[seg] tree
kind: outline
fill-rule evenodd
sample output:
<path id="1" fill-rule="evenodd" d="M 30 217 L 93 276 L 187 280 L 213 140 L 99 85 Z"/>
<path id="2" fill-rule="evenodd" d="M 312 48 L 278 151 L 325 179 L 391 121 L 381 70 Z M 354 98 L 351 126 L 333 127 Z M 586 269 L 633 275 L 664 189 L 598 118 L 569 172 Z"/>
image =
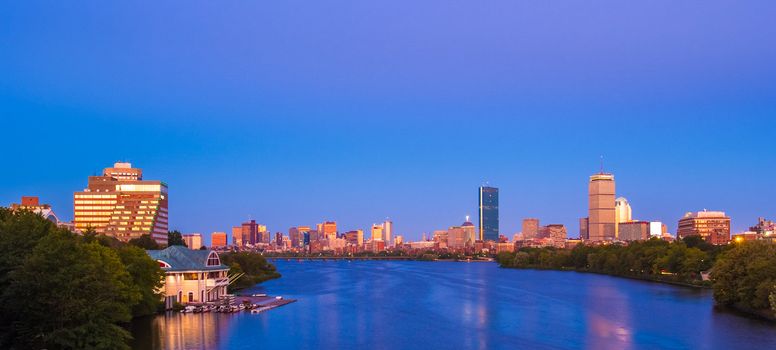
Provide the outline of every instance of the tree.
<path id="1" fill-rule="evenodd" d="M 66 230 L 56 230 L 41 239 L 20 268 L 12 273 L 11 283 L 4 295 L 17 302 L 7 306 L 15 317 L 15 344 L 20 347 L 39 348 L 91 348 L 106 349 L 127 348 L 128 332 L 117 324 L 131 320 L 130 306 L 140 300 L 141 295 L 137 289 L 133 288 L 131 275 L 125 269 L 115 251 L 96 242 L 83 243 Z"/>
<path id="2" fill-rule="evenodd" d="M 714 294 L 715 300 L 720 304 L 734 307 L 746 311 L 759 311 L 771 309 L 770 297 L 773 292 L 773 287 L 776 283 L 776 245 L 767 242 L 755 241 L 751 242 L 736 243 L 733 248 L 721 254 L 713 268 L 712 275 Z"/>
<path id="3" fill-rule="evenodd" d="M 157 242 L 153 239 L 147 234 L 140 236 L 142 237 L 131 239 L 128 244 L 147 250 L 156 250 L 160 248 Z"/>
<path id="4" fill-rule="evenodd" d="M 132 306 L 132 315 L 135 317 L 149 315 L 156 313 L 162 303 L 162 296 L 160 292 L 165 274 L 156 261 L 150 258 L 143 249 L 132 245 L 128 245 L 118 249 L 118 254 L 121 260 L 132 279 L 133 285 L 140 294 L 140 298 L 137 303 Z"/>
<path id="5" fill-rule="evenodd" d="M 187 246 L 185 242 L 182 237 L 182 233 L 177 230 L 173 230 L 175 231 L 169 231 L 168 234 L 168 246 L 178 245 L 183 246 Z"/>

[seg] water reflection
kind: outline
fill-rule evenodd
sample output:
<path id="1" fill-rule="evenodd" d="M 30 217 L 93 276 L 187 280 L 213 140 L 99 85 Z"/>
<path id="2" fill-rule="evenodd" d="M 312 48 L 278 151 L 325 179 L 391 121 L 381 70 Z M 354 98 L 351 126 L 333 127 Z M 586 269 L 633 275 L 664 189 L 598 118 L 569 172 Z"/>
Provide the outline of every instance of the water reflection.
<path id="1" fill-rule="evenodd" d="M 621 349 L 664 348 L 683 349 L 776 348 L 776 326 L 713 310 L 710 292 L 598 275 L 566 272 L 499 269 L 495 264 L 362 261 L 358 262 L 278 262 L 283 278 L 268 282 L 248 292 L 264 292 L 300 300 L 296 303 L 257 315 L 247 313 L 227 314 L 173 314 L 134 322 L 132 332 L 137 339 L 132 347 L 140 349 L 203 349 L 260 348 L 283 349 L 402 349 L 406 348 L 491 349 L 529 348 L 534 349 Z"/>
<path id="2" fill-rule="evenodd" d="M 138 320 L 134 323 L 132 328 L 134 339 L 133 348 L 160 349 L 211 349 L 218 348 L 223 339 L 228 338 L 229 324 L 230 318 L 225 315 L 214 313 L 192 314 L 183 314 L 170 312 L 163 316 L 146 318 Z"/>

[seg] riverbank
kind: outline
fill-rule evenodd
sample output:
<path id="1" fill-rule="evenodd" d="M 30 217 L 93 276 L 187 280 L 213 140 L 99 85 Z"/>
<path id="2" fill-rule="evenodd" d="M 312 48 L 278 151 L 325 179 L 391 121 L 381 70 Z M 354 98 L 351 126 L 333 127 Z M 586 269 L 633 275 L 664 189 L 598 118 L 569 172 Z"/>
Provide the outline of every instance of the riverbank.
<path id="1" fill-rule="evenodd" d="M 529 266 L 525 267 L 510 267 L 500 266 L 500 268 L 511 269 L 540 270 L 587 273 L 634 280 L 658 283 L 666 284 L 690 288 L 703 289 L 712 289 L 712 285 L 710 281 L 706 282 L 699 280 L 695 280 L 699 283 L 694 283 L 651 277 L 653 276 L 644 276 L 622 275 L 600 272 L 583 269 L 565 268 L 556 268 L 534 267 Z"/>
<path id="2" fill-rule="evenodd" d="M 738 242 L 726 245 L 711 245 L 695 236 L 674 242 L 667 242 L 656 239 L 626 244 L 588 245 L 580 244 L 570 250 L 550 248 L 523 248 L 516 252 L 500 253 L 497 257 L 500 266 L 507 268 L 547 269 L 552 270 L 586 272 L 689 287 L 711 289 L 716 303 L 756 317 L 776 321 L 776 244 L 764 241 Z M 701 271 L 711 271 L 711 280 L 703 281 Z"/>

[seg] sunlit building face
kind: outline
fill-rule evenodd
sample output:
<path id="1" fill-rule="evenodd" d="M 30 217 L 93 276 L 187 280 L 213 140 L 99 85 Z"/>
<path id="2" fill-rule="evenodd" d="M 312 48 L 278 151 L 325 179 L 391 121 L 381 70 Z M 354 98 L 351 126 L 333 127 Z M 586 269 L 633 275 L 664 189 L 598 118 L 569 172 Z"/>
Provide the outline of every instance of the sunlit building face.
<path id="1" fill-rule="evenodd" d="M 132 168 L 130 163 L 116 163 L 113 168 L 105 168 L 102 176 L 89 176 L 87 188 L 74 194 L 74 223 L 76 228 L 82 231 L 91 229 L 100 234 L 104 234 L 125 241 L 148 234 L 158 243 L 167 245 L 168 217 L 168 192 L 167 185 L 157 180 L 142 180 L 142 171 L 136 168 Z"/>

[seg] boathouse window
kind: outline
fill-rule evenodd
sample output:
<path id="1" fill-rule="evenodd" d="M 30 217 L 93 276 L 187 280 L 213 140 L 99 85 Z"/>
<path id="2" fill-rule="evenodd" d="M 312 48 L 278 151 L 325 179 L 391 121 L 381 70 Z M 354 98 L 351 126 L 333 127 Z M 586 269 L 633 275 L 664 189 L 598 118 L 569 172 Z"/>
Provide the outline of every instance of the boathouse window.
<path id="1" fill-rule="evenodd" d="M 220 260 L 216 252 L 211 252 L 208 257 L 207 261 L 206 266 L 216 266 L 221 265 Z"/>
<path id="2" fill-rule="evenodd" d="M 179 291 L 178 294 L 178 298 L 177 302 L 181 303 L 183 302 L 182 298 L 183 299 L 182 291 Z"/>
<path id="3" fill-rule="evenodd" d="M 194 294 L 193 292 L 189 292 L 188 295 L 188 302 L 193 302 L 194 300 Z"/>
<path id="4" fill-rule="evenodd" d="M 201 296 L 200 301 L 202 302 L 206 301 L 205 298 L 205 292 L 203 291 L 201 291 Z"/>
<path id="5" fill-rule="evenodd" d="M 199 278 L 199 273 L 184 273 L 184 280 L 198 280 Z"/>

